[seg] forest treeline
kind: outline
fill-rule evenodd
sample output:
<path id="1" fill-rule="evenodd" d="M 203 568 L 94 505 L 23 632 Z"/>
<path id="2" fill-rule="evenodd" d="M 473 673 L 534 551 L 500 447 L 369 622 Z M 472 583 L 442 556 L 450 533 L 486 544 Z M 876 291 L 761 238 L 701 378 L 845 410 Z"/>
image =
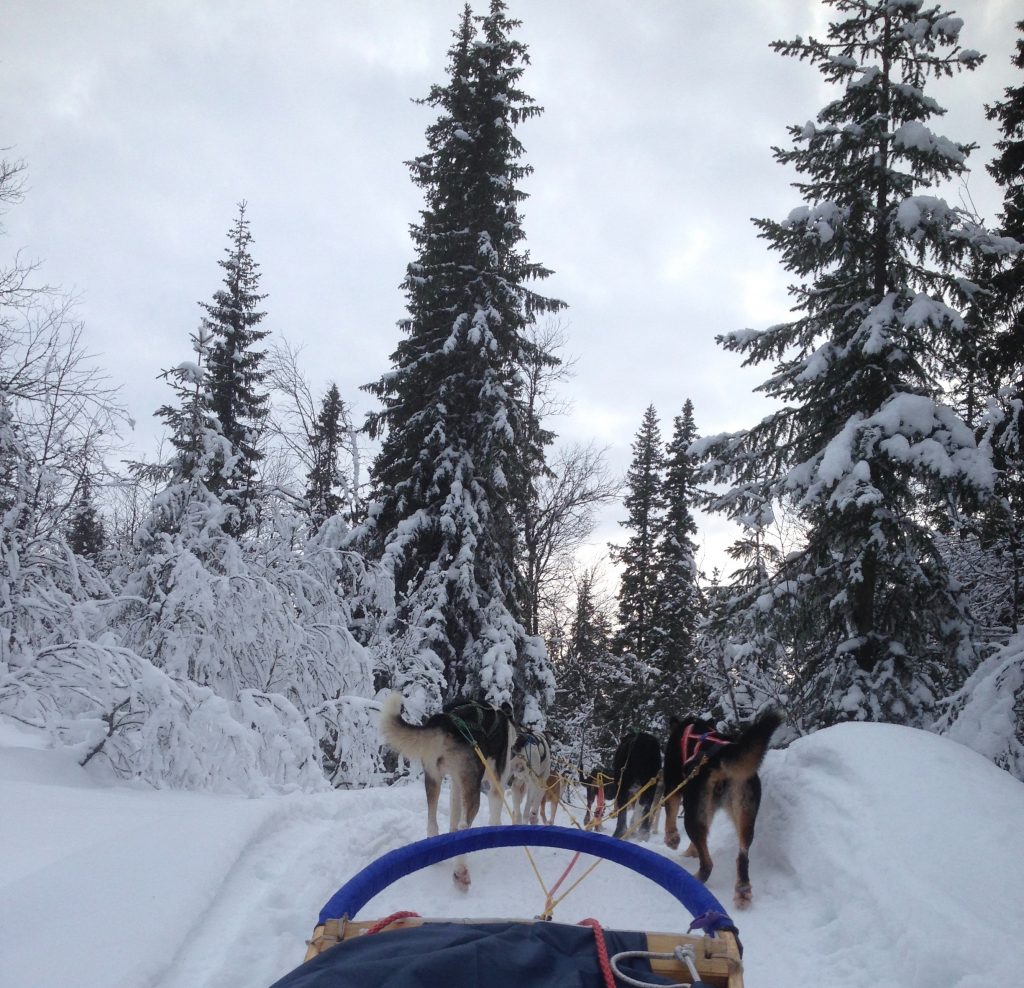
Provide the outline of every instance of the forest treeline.
<path id="1" fill-rule="evenodd" d="M 432 114 L 423 153 L 407 164 L 423 198 L 404 280 L 406 311 L 388 369 L 365 387 L 376 407 L 362 422 L 334 383 L 318 394 L 301 366 L 301 348 L 273 335 L 246 203 L 240 203 L 220 259 L 221 277 L 175 367 L 165 368 L 164 441 L 157 456 L 119 469 L 114 458 L 130 413 L 91 356 L 71 302 L 16 252 L 0 271 L 0 715 L 120 777 L 173 786 L 250 791 L 375 783 L 389 772 L 373 715 L 381 690 L 400 689 L 414 717 L 462 696 L 511 703 L 519 722 L 546 728 L 571 764 L 601 762 L 626 730 L 663 730 L 672 714 L 697 713 L 737 724 L 770 704 L 784 709 L 791 735 L 856 718 L 948 731 L 1024 779 L 1024 639 L 1021 635 L 1024 381 L 1024 80 L 978 108 L 1002 134 L 987 169 L 1004 194 L 1001 213 L 979 218 L 936 192 L 964 174 L 973 147 L 931 129 L 943 110 L 925 90 L 930 80 L 974 70 L 984 56 L 959 45 L 962 19 L 916 0 L 825 0 L 834 17 L 825 37 L 775 42 L 772 48 L 822 74 L 832 97 L 812 121 L 790 126 L 774 157 L 796 173 L 796 206 L 785 218 L 755 219 L 755 229 L 791 277 L 791 321 L 718 337 L 746 366 L 765 366 L 760 391 L 774 410 L 738 433 L 706 434 L 685 392 L 665 436 L 653 405 L 640 422 L 627 477 L 613 477 L 600 445 L 557 442 L 561 384 L 571 371 L 560 301 L 540 291 L 549 269 L 529 255 L 522 221 L 523 181 L 531 172 L 517 129 L 542 111 L 522 86 L 529 55 L 502 0 L 477 16 L 467 5 L 452 36 L 445 78 L 420 101 Z M 623 538 L 608 549 L 619 583 L 579 561 L 600 509 L 622 496 Z M 697 512 L 718 513 L 738 526 L 726 569 L 702 572 Z M 24 194 L 25 163 L 0 162 L 0 207 L 16 208 Z M 1024 35 L 1011 58 L 1024 70 Z"/>

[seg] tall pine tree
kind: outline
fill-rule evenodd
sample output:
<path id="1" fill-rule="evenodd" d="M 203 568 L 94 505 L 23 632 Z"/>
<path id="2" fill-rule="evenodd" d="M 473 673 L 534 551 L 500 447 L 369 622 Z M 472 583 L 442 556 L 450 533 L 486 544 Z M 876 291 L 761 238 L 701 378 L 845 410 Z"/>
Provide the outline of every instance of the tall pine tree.
<path id="1" fill-rule="evenodd" d="M 66 535 L 68 545 L 74 553 L 96 563 L 106 543 L 105 526 L 95 503 L 92 491 L 92 480 L 88 473 L 83 471 L 78 496 L 72 512 Z"/>
<path id="2" fill-rule="evenodd" d="M 238 207 L 238 214 L 228 236 L 227 256 L 218 262 L 225 272 L 223 287 L 214 294 L 212 302 L 201 304 L 207 314 L 202 323 L 211 338 L 208 367 L 210 406 L 227 445 L 210 478 L 211 490 L 236 511 L 229 523 L 236 533 L 244 532 L 254 523 L 256 508 L 256 466 L 263 457 L 258 445 L 269 403 L 269 393 L 263 386 L 268 373 L 263 368 L 264 352 L 254 348 L 268 333 L 258 328 L 266 314 L 257 308 L 265 296 L 259 293 L 259 268 L 251 254 L 252 238 L 244 200 Z"/>
<path id="3" fill-rule="evenodd" d="M 692 509 L 697 499 L 696 462 L 688 450 L 697 437 L 692 401 L 686 400 L 680 416 L 675 417 L 672 438 L 666 449 L 661 499 L 664 507 L 664 516 L 655 555 L 657 586 L 652 633 L 651 663 L 656 670 L 655 701 L 656 712 L 667 726 L 669 716 L 699 712 L 703 701 L 703 691 L 696 679 L 696 631 L 701 612 L 701 596 L 698 584 L 697 549 L 695 538 L 698 532 Z"/>
<path id="4" fill-rule="evenodd" d="M 558 685 L 554 709 L 559 741 L 563 751 L 573 764 L 581 763 L 585 769 L 608 764 L 620 736 L 629 684 L 624 681 L 622 663 L 611 653 L 611 622 L 600 599 L 595 571 L 589 570 L 580 574 L 577 582 L 576 605 L 569 627 L 563 655 L 557 670 Z"/>
<path id="5" fill-rule="evenodd" d="M 413 658 L 404 665 L 395 685 L 420 693 L 427 708 L 443 701 L 436 684 L 443 678 L 447 698 L 463 693 L 480 695 L 495 703 L 511 699 L 527 719 L 536 719 L 553 694 L 553 681 L 542 643 L 526 633 L 523 623 L 523 591 L 517 570 L 517 508 L 528 501 L 536 428 L 524 406 L 520 368 L 531 363 L 533 346 L 523 331 L 539 315 L 563 305 L 534 293 L 529 284 L 550 274 L 526 252 L 519 206 L 526 196 L 519 186 L 532 169 L 522 162 L 523 148 L 514 130 L 542 111 L 520 87 L 528 50 L 511 35 L 520 22 L 508 19 L 502 0 L 492 0 L 487 16 L 475 18 L 467 5 L 450 48 L 447 85 L 434 85 L 424 103 L 440 113 L 427 132 L 428 151 L 409 163 L 414 183 L 424 191 L 425 205 L 411 233 L 418 252 L 403 281 L 409 315 L 399 325 L 405 336 L 392 356 L 393 370 L 368 387 L 384 407 L 368 419 L 371 435 L 386 434 L 372 473 L 371 541 L 393 576 L 400 602 L 398 619 L 419 639 Z"/>
<path id="6" fill-rule="evenodd" d="M 1024 578 L 1024 311 L 1024 256 L 1019 245 L 1024 243 L 1024 84 L 1005 88 L 1003 100 L 987 108 L 989 118 L 998 122 L 1002 138 L 996 145 L 997 155 L 987 168 L 1005 192 L 999 230 L 1019 244 L 1011 257 L 991 261 L 984 267 L 985 310 L 992 320 L 992 345 L 983 367 L 990 372 L 995 396 L 990 403 L 985 425 L 997 469 L 996 496 L 989 502 L 981 541 L 959 540 L 951 545 L 954 562 L 969 572 L 969 586 L 980 611 L 996 634 L 1014 633 L 1006 647 L 993 652 L 953 698 L 937 726 L 958 740 L 984 752 L 1019 778 L 1024 778 L 1024 651 L 1021 647 L 1021 613 Z M 1012 63 L 1024 70 L 1024 38 L 1018 37 Z M 1024 20 L 1016 26 L 1024 33 Z"/>
<path id="7" fill-rule="evenodd" d="M 754 608 L 772 608 L 778 590 L 799 593 L 824 660 L 804 666 L 801 696 L 814 724 L 852 718 L 922 723 L 940 689 L 945 690 L 977 662 L 970 621 L 955 583 L 950 580 L 922 514 L 944 504 L 967 500 L 992 484 L 991 466 L 968 428 L 941 399 L 965 324 L 955 306 L 967 300 L 954 268 L 985 236 L 927 188 L 962 174 L 970 148 L 933 133 L 926 122 L 943 111 L 923 90 L 928 78 L 975 67 L 982 57 L 956 44 L 962 22 L 937 8 L 885 0 L 828 0 L 839 16 L 823 41 L 811 38 L 773 44 L 781 54 L 811 62 L 839 91 L 813 121 L 788 128 L 795 147 L 775 150 L 775 158 L 801 175 L 795 186 L 804 201 L 784 221 L 757 220 L 760 234 L 801 281 L 791 288 L 796 319 L 761 331 L 743 331 L 719 339 L 727 349 L 745 354 L 747 365 L 775 361 L 774 374 L 759 388 L 781 406 L 750 430 L 704 443 L 709 478 L 732 485 L 723 504 L 739 520 L 785 503 L 806 527 L 806 542 L 775 573 L 775 585 L 751 601 Z"/>
<path id="8" fill-rule="evenodd" d="M 313 463 L 307 478 L 306 498 L 308 505 L 311 529 L 314 533 L 331 517 L 341 512 L 346 504 L 345 489 L 348 482 L 339 464 L 343 446 L 344 416 L 344 405 L 337 385 L 332 383 L 322 401 L 319 415 L 314 423 L 310 443 Z"/>
<path id="9" fill-rule="evenodd" d="M 987 422 L 998 472 L 997 493 L 990 516 L 989 537 L 1006 571 L 1009 594 L 1007 622 L 1015 632 L 1020 626 L 1024 587 L 1024 250 L 1019 250 L 1010 257 L 992 265 L 994 269 L 986 286 L 991 293 L 985 310 L 997 326 L 988 363 L 997 398 L 990 408 Z M 1000 218 L 1000 232 L 1024 245 L 1024 84 L 1005 88 L 1004 99 L 987 108 L 987 117 L 998 122 L 1002 138 L 996 145 L 997 155 L 986 168 L 1004 191 L 1003 208 Z M 1017 38 L 1013 64 L 1024 71 L 1024 38 Z M 1016 26 L 1024 33 L 1024 20 Z"/>
<path id="10" fill-rule="evenodd" d="M 663 455 L 657 412 L 652 404 L 647 408 L 633 444 L 633 458 L 626 479 L 627 492 L 623 500 L 628 516 L 620 524 L 632 533 L 624 546 L 611 546 L 612 558 L 622 566 L 618 599 L 618 628 L 615 639 L 616 653 L 622 655 L 630 653 L 642 661 L 649 660 L 654 642 L 654 626 L 657 598 L 657 548 L 663 513 L 663 483 L 662 479 Z"/>

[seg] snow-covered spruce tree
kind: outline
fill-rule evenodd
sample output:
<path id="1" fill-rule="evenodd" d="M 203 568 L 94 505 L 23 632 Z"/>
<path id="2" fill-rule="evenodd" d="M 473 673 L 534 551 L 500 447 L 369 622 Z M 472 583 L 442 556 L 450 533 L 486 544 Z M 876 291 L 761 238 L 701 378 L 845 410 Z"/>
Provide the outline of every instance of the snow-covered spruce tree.
<path id="1" fill-rule="evenodd" d="M 657 583 L 651 639 L 650 662 L 657 672 L 653 690 L 655 711 L 665 727 L 673 714 L 681 717 L 701 710 L 704 692 L 696 677 L 696 630 L 702 609 L 698 577 L 696 536 L 698 532 L 692 509 L 697 499 L 696 464 L 688 449 L 697 437 L 692 402 L 687 399 L 680 415 L 675 418 L 672 438 L 666 447 L 661 497 L 664 513 L 655 552 Z"/>
<path id="2" fill-rule="evenodd" d="M 631 684 L 624 678 L 622 662 L 611 652 L 611 620 L 600 598 L 595 570 L 591 569 L 579 574 L 577 581 L 576 603 L 560 663 L 556 669 L 557 685 L 554 713 L 555 731 L 552 735 L 558 752 L 574 767 L 582 763 L 585 770 L 608 764 L 630 716 L 624 702 Z"/>
<path id="3" fill-rule="evenodd" d="M 997 156 L 986 166 L 989 173 L 1004 190 L 1003 206 L 998 231 L 1024 245 L 1024 83 L 1004 89 L 1004 99 L 986 108 L 988 118 L 998 122 L 1002 139 L 996 143 Z M 998 342 L 999 359 L 997 366 L 1005 379 L 1004 383 L 1013 383 L 1020 393 L 1022 356 L 1024 352 L 1024 252 L 1016 250 L 993 279 L 998 308 L 1006 328 Z M 1015 42 L 1016 53 L 1011 59 L 1014 66 L 1024 72 L 1024 19 L 1016 25 L 1022 35 Z"/>
<path id="4" fill-rule="evenodd" d="M 709 584 L 702 588 L 702 607 L 696 630 L 694 656 L 699 693 L 697 709 L 702 707 L 709 719 L 735 726 L 748 721 L 767 705 L 786 708 L 791 729 L 802 734 L 801 686 L 825 652 L 813 637 L 816 625 L 805 613 L 807 602 L 800 596 L 798 581 L 786 579 L 781 568 L 792 546 L 802 541 L 801 533 L 792 531 L 793 516 L 786 517 L 787 525 L 779 525 L 771 506 L 751 500 L 749 513 L 738 518 L 743 532 L 725 551 L 737 567 L 729 572 L 727 583 L 716 568 Z M 702 490 L 699 502 L 709 510 L 722 510 L 718 493 Z M 725 494 L 727 504 L 733 495 Z"/>
<path id="5" fill-rule="evenodd" d="M 343 419 L 345 409 L 337 385 L 332 383 L 322 401 L 319 415 L 313 424 L 310 439 L 312 466 L 307 476 L 306 500 L 308 504 L 311 531 L 315 532 L 330 518 L 342 512 L 349 502 L 347 490 L 348 480 L 340 465 L 343 443 L 344 428 Z"/>
<path id="6" fill-rule="evenodd" d="M 118 623 L 124 642 L 144 670 L 156 667 L 147 682 L 159 691 L 142 691 L 127 672 L 118 672 L 116 692 L 133 717 L 118 721 L 116 752 L 123 771 L 175 785 L 241 788 L 248 790 L 322 785 L 324 770 L 336 784 L 370 781 L 377 767 L 366 702 L 373 692 L 372 663 L 349 629 L 353 618 L 345 590 L 360 579 L 330 522 L 306 543 L 306 519 L 268 503 L 259 537 L 237 531 L 231 521 L 238 509 L 214 489 L 234 454 L 211 407 L 208 365 L 212 336 L 205 322 L 192 338 L 197 356 L 166 373 L 177 398 L 158 412 L 171 429 L 172 460 L 140 471 L 163 484 L 135 537 L 136 555 L 122 584 L 127 601 Z"/>
<path id="7" fill-rule="evenodd" d="M 632 532 L 623 546 L 609 545 L 611 558 L 621 566 L 618 596 L 618 623 L 612 646 L 628 669 L 633 691 L 628 705 L 634 714 L 635 728 L 647 730 L 652 727 L 655 672 L 651 662 L 652 651 L 655 646 L 655 627 L 658 584 L 657 547 L 663 518 L 663 452 L 657 413 L 653 405 L 647 408 L 633 444 L 633 457 L 626 479 L 626 494 L 622 500 L 628 516 L 618 524 Z"/>
<path id="8" fill-rule="evenodd" d="M 700 625 L 700 647 L 697 677 L 705 691 L 704 708 L 714 720 L 736 724 L 747 721 L 769 701 L 776 703 L 789 698 L 780 694 L 787 675 L 786 628 L 791 625 L 793 597 L 790 585 L 773 579 L 781 557 L 778 547 L 769 540 L 766 529 L 770 517 L 752 516 L 743 520 L 744 533 L 726 549 L 728 556 L 737 563 L 737 569 L 729 573 L 729 583 L 723 584 L 718 578 L 707 590 L 707 612 Z"/>
<path id="9" fill-rule="evenodd" d="M 252 239 L 244 200 L 228 236 L 229 243 L 219 264 L 224 270 L 223 287 L 214 293 L 212 302 L 201 304 L 206 313 L 202 324 L 211 338 L 207 369 L 210 407 L 227 446 L 218 457 L 208 481 L 210 488 L 235 512 L 228 516 L 228 523 L 235 532 L 244 532 L 254 524 L 257 515 L 256 468 L 263 455 L 258 445 L 268 408 L 269 396 L 264 384 L 267 374 L 263 367 L 264 353 L 254 348 L 268 333 L 258 328 L 266 313 L 257 309 L 265 295 L 259 293 L 259 268 L 251 254 Z"/>
<path id="10" fill-rule="evenodd" d="M 92 492 L 92 481 L 87 473 L 83 473 L 80 484 L 80 491 L 70 519 L 66 535 L 68 545 L 75 554 L 96 562 L 104 548 L 106 542 L 105 527 L 94 500 Z"/>
<path id="11" fill-rule="evenodd" d="M 727 349 L 745 354 L 747 365 L 775 360 L 774 374 L 759 388 L 782 406 L 748 431 L 703 441 L 708 478 L 733 485 L 724 503 L 729 514 L 741 518 L 756 505 L 788 504 L 806 526 L 806 543 L 786 560 L 775 578 L 798 592 L 824 659 L 801 668 L 801 689 L 808 727 L 849 718 L 922 724 L 938 695 L 963 678 L 978 662 L 969 616 L 922 519 L 929 507 L 986 493 L 994 481 L 990 461 L 959 416 L 939 401 L 964 324 L 953 304 L 964 302 L 964 288 L 953 267 L 986 237 L 959 212 L 925 189 L 962 173 L 969 148 L 932 133 L 926 122 L 943 111 L 923 90 L 926 79 L 976 67 L 982 56 L 956 46 L 962 21 L 916 0 L 829 0 L 841 18 L 830 24 L 827 38 L 776 42 L 777 52 L 811 62 L 841 92 L 811 122 L 789 128 L 795 147 L 775 150 L 776 159 L 801 175 L 795 186 L 804 200 L 784 221 L 757 220 L 760 234 L 802 281 L 791 288 L 797 319 L 765 330 L 733 333 L 719 340 Z"/>
<path id="12" fill-rule="evenodd" d="M 156 412 L 168 427 L 172 456 L 162 464 L 133 464 L 136 475 L 162 484 L 135 536 L 136 557 L 125 580 L 125 589 L 145 602 L 145 614 L 132 622 L 127 644 L 175 679 L 183 679 L 213 688 L 224 696 L 234 696 L 241 686 L 232 653 L 220 650 L 217 633 L 195 630 L 231 617 L 225 601 L 203 584 L 233 570 L 244 571 L 242 552 L 230 521 L 234 509 L 217 494 L 224 465 L 233 462 L 229 441 L 222 434 L 212 408 L 208 368 L 213 336 L 205 320 L 190 338 L 196 357 L 162 373 L 176 397 Z"/>
<path id="13" fill-rule="evenodd" d="M 994 394 L 983 422 L 997 469 L 996 496 L 987 504 L 980 536 L 950 541 L 949 552 L 971 594 L 972 603 L 988 625 L 989 636 L 1009 643 L 989 656 L 948 703 L 936 728 L 986 755 L 1019 778 L 1024 779 L 1024 642 L 1020 633 L 1024 575 L 1024 254 L 1018 251 L 1003 259 L 994 259 L 983 266 L 984 310 L 991 319 L 992 343 L 987 364 Z M 999 232 L 1024 244 L 1024 84 L 1006 88 L 1004 100 L 986 108 L 990 119 L 998 121 L 1002 136 L 995 159 L 986 167 L 1005 192 Z M 1024 38 L 1018 38 L 1012 63 L 1024 70 Z M 1024 20 L 1016 26 L 1024 33 Z"/>
<path id="14" fill-rule="evenodd" d="M 986 535 L 1009 578 L 1010 596 L 1009 623 L 1015 632 L 1019 627 L 1024 596 L 1024 420 L 1024 251 L 1019 249 L 1000 262 L 993 262 L 991 275 L 985 287 L 992 292 L 988 310 L 996 327 L 990 358 L 991 375 L 995 386 L 995 399 L 990 404 L 985 422 L 999 476 Z M 986 108 L 988 117 L 998 122 L 1003 139 L 996 143 L 997 155 L 986 168 L 1005 192 L 998 232 L 1024 245 L 1024 84 L 1006 88 L 1004 100 Z M 1017 38 L 1013 64 L 1024 71 L 1024 39 Z M 1024 33 L 1024 20 L 1016 26 Z"/>
<path id="15" fill-rule="evenodd" d="M 540 639 L 527 635 L 523 623 L 523 591 L 517 573 L 517 507 L 528 499 L 531 426 L 523 401 L 520 368 L 530 362 L 532 344 L 523 331 L 537 316 L 563 306 L 530 290 L 529 283 L 550 274 L 523 249 L 520 182 L 530 173 L 515 127 L 542 111 L 518 84 L 528 57 L 525 46 L 511 36 L 519 22 L 506 18 L 504 2 L 492 0 L 488 15 L 475 19 L 467 5 L 449 53 L 448 84 L 434 86 L 423 102 L 440 112 L 427 131 L 428 151 L 409 163 L 414 183 L 424 191 L 425 205 L 411 233 L 418 252 L 405 277 L 408 317 L 399 324 L 405 336 L 392 356 L 393 369 L 368 388 L 384 406 L 368 419 L 371 435 L 386 434 L 373 470 L 369 541 L 394 577 L 399 604 L 396 622 L 412 639 L 393 686 L 421 694 L 426 709 L 460 693 L 499 702 L 510 700 L 527 720 L 539 719 L 553 692 L 553 679 Z"/>

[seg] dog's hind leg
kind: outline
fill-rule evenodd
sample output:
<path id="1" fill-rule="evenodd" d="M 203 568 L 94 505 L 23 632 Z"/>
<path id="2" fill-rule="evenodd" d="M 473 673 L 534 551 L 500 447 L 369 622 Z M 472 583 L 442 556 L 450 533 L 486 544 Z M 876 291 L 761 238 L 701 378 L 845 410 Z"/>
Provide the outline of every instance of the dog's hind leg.
<path id="1" fill-rule="evenodd" d="M 754 776 L 741 785 L 736 785 L 728 808 L 736 829 L 739 845 L 739 852 L 737 858 L 737 878 L 734 897 L 734 904 L 741 909 L 748 906 L 752 900 L 752 889 L 749 872 L 749 850 L 753 840 L 756 816 L 760 801 L 761 789 L 759 777 Z"/>
<path id="2" fill-rule="evenodd" d="M 452 775 L 452 831 L 468 828 L 472 823 L 479 809 L 481 776 L 473 764 L 461 765 Z M 454 859 L 453 881 L 460 890 L 467 891 L 471 884 L 471 878 L 465 854 Z M 456 804 L 459 808 L 459 814 L 455 813 Z"/>
<path id="3" fill-rule="evenodd" d="M 479 810 L 481 776 L 471 764 L 461 768 L 458 774 L 457 780 L 453 780 L 455 786 L 460 792 L 463 808 L 463 812 L 459 822 L 459 829 L 464 829 L 471 826 Z"/>
<path id="4" fill-rule="evenodd" d="M 652 818 L 654 812 L 653 807 L 655 792 L 655 787 L 651 786 L 640 798 L 637 812 L 641 813 L 641 820 L 639 828 L 638 839 L 645 843 L 649 838 L 651 830 Z"/>
<path id="5" fill-rule="evenodd" d="M 664 843 L 672 849 L 678 848 L 680 841 L 680 836 L 677 823 L 681 798 L 679 792 L 671 793 L 666 799 L 664 804 L 665 818 Z"/>
<path id="6" fill-rule="evenodd" d="M 627 777 L 627 769 L 624 768 L 619 776 L 615 791 L 615 828 L 612 836 L 622 839 L 627 829 L 628 819 L 628 810 L 625 809 L 632 786 L 632 779 Z"/>
<path id="7" fill-rule="evenodd" d="M 684 827 L 699 860 L 699 869 L 696 877 L 704 884 L 713 870 L 713 863 L 708 847 L 707 840 L 714 808 L 710 793 L 701 791 L 684 798 Z"/>
<path id="8" fill-rule="evenodd" d="M 527 807 L 527 817 L 531 825 L 537 825 L 540 821 L 541 804 L 543 796 L 543 791 L 536 780 L 532 779 L 528 784 Z"/>
<path id="9" fill-rule="evenodd" d="M 441 777 L 424 764 L 424 782 L 426 795 L 428 820 L 427 831 L 429 837 L 437 836 L 439 832 L 437 817 L 437 809 L 441 785 Z"/>
<path id="10" fill-rule="evenodd" d="M 540 816 L 542 825 L 552 825 L 555 819 L 555 815 L 558 805 L 558 799 L 555 793 L 553 780 L 555 776 L 549 776 L 541 799 Z"/>
<path id="11" fill-rule="evenodd" d="M 492 780 L 488 793 L 489 809 L 489 825 L 496 826 L 501 824 L 501 814 L 504 801 L 503 792 L 505 780 L 499 780 L 499 785 L 495 785 Z M 489 767 L 494 778 L 498 778 L 493 762 L 489 762 Z M 477 787 L 477 803 L 479 803 L 479 781 Z"/>
<path id="12" fill-rule="evenodd" d="M 513 824 L 521 824 L 523 821 L 523 811 L 522 807 L 526 791 L 526 784 L 519 778 L 514 778 L 511 786 L 512 802 L 512 820 Z"/>
<path id="13" fill-rule="evenodd" d="M 449 825 L 449 832 L 453 833 L 462 828 L 462 823 L 464 811 L 463 790 L 457 775 L 453 775 L 450 780 Z"/>

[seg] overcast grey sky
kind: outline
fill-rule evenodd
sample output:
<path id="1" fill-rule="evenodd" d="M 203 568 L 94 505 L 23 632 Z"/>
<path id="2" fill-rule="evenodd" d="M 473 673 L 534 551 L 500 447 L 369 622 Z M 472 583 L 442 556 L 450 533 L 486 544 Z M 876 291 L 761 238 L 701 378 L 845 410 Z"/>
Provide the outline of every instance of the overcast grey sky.
<path id="1" fill-rule="evenodd" d="M 387 370 L 405 300 L 398 288 L 412 254 L 408 229 L 422 203 L 403 163 L 421 152 L 434 111 L 411 102 L 444 78 L 446 54 L 463 0 L 162 0 L 5 0 L 0 46 L 0 147 L 28 164 L 28 198 L 5 217 L 4 258 L 18 248 L 41 260 L 44 278 L 78 294 L 88 345 L 117 383 L 139 425 L 127 441 L 136 453 L 151 448 L 159 426 L 151 414 L 171 393 L 156 375 L 190 356 L 188 338 L 221 278 L 218 264 L 239 199 L 247 199 L 268 314 L 264 327 L 304 347 L 303 365 L 318 390 L 331 378 L 362 413 L 372 400 L 357 388 Z M 750 425 L 764 409 L 750 393 L 768 371 L 744 371 L 713 343 L 716 333 L 777 322 L 787 315 L 786 275 L 755 234 L 751 216 L 784 216 L 798 201 L 769 147 L 786 142 L 785 126 L 812 118 L 829 96 L 813 68 L 768 51 L 770 40 L 822 32 L 828 11 L 809 0 L 510 0 L 532 59 L 522 84 L 547 112 L 519 129 L 534 173 L 523 212 L 530 254 L 556 272 L 541 289 L 570 303 L 564 320 L 578 364 L 566 391 L 575 411 L 554 426 L 565 439 L 608 443 L 612 467 L 622 473 L 645 406 L 656 405 L 666 439 L 685 398 L 693 399 L 699 429 L 706 434 Z M 979 212 L 992 219 L 1000 200 L 984 169 L 996 135 L 982 108 L 1019 80 L 1009 62 L 1023 10 L 1017 0 L 967 0 L 955 7 L 966 23 L 960 41 L 989 55 L 983 67 L 928 90 L 951 111 L 934 129 L 955 140 L 977 142 L 969 188 Z M 705 531 L 712 559 L 732 536 L 718 521 Z M 620 538 L 618 509 L 608 512 L 595 543 Z"/>

